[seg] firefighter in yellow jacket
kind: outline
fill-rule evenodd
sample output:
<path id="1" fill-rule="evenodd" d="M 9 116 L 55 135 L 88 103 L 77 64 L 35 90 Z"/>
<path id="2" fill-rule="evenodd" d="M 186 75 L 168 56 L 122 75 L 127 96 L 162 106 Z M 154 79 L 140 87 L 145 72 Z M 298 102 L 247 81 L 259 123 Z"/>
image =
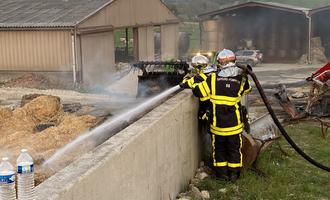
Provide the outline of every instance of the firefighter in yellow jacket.
<path id="1" fill-rule="evenodd" d="M 212 148 L 213 166 L 218 179 L 235 181 L 239 178 L 241 169 L 243 165 L 242 160 L 243 160 L 241 151 L 242 145 L 242 139 L 241 135 L 243 131 L 244 127 L 241 105 L 240 101 L 241 97 L 251 91 L 251 87 L 246 74 L 241 69 L 236 66 L 235 62 L 236 58 L 234 53 L 230 50 L 224 49 L 218 53 L 217 60 L 221 67 L 221 71 L 217 73 L 213 73 L 204 81 L 193 86 L 193 91 L 194 95 L 200 98 L 204 98 L 209 97 L 212 106 L 210 124 L 210 131 L 212 135 Z"/>
<path id="2" fill-rule="evenodd" d="M 216 68 L 210 66 L 208 62 L 209 62 L 208 58 L 202 55 L 197 55 L 192 58 L 191 64 L 193 67 L 195 71 L 193 76 L 184 78 L 183 82 L 180 85 L 181 88 L 191 88 L 191 89 L 197 84 L 201 82 L 206 80 L 208 76 L 210 76 L 211 73 L 216 72 Z M 207 119 L 207 113 L 210 109 L 209 95 L 205 97 L 200 97 L 199 111 L 198 116 L 199 120 L 204 121 L 208 120 Z"/>
<path id="3" fill-rule="evenodd" d="M 211 138 L 209 132 L 209 120 L 208 118 L 210 114 L 211 106 L 209 95 L 205 97 L 199 97 L 199 108 L 198 112 L 199 126 L 201 134 L 202 144 L 202 159 L 208 166 L 212 166 L 211 151 Z M 191 65 L 193 66 L 195 73 L 194 71 L 193 77 L 186 77 L 180 85 L 181 88 L 194 88 L 195 85 L 201 82 L 206 80 L 211 74 L 216 72 L 217 68 L 209 65 L 209 61 L 208 58 L 202 55 L 197 55 L 192 58 Z"/>

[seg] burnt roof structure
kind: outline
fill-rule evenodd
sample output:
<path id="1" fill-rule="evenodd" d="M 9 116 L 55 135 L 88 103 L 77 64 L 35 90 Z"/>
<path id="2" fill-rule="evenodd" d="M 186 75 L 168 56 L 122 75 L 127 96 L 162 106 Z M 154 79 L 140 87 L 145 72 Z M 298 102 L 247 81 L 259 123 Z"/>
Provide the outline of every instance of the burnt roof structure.
<path id="1" fill-rule="evenodd" d="M 330 59 L 330 39 L 329 28 L 327 20 L 330 16 L 330 5 L 314 8 L 298 6 L 272 2 L 248 1 L 243 2 L 237 2 L 226 4 L 220 9 L 198 15 L 202 23 L 205 24 L 205 31 L 209 40 L 207 43 L 208 48 L 212 49 L 223 46 L 233 48 L 237 48 L 242 46 L 238 41 L 246 39 L 253 40 L 255 47 L 264 51 L 267 58 L 272 58 L 269 60 L 281 61 L 285 58 L 289 61 L 294 61 L 307 52 L 309 62 L 311 62 L 312 56 L 312 43 L 312 38 L 320 38 L 317 50 L 319 51 L 317 55 L 321 56 L 323 52 Z M 203 23 L 208 21 L 210 23 Z"/>
<path id="2" fill-rule="evenodd" d="M 197 16 L 203 19 L 209 19 L 217 15 L 220 15 L 228 12 L 234 10 L 247 7 L 257 7 L 268 8 L 278 10 L 295 13 L 302 14 L 314 14 L 314 13 L 330 9 L 330 5 L 318 8 L 314 8 L 314 9 L 310 8 L 291 5 L 274 2 L 270 2 L 250 1 L 246 1 L 248 2 L 236 3 L 238 2 L 226 4 L 221 8 L 217 10 L 200 14 L 201 15 Z"/>

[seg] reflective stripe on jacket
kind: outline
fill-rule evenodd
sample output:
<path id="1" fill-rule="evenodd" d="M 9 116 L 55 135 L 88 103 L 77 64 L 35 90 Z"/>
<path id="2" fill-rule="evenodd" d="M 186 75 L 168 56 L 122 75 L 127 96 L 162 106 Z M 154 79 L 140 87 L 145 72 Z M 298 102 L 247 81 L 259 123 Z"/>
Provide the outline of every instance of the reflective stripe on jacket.
<path id="1" fill-rule="evenodd" d="M 193 89 L 197 84 L 206 80 L 208 76 L 202 72 L 200 72 L 200 73 L 189 79 L 184 79 L 182 82 L 185 88 L 189 88 Z M 200 97 L 200 101 L 206 101 L 210 99 L 209 96 L 205 96 L 207 97 Z"/>
<path id="2" fill-rule="evenodd" d="M 210 98 L 212 106 L 212 115 L 210 127 L 210 131 L 215 134 L 218 135 L 226 136 L 238 134 L 243 131 L 244 127 L 241 115 L 241 106 L 240 102 L 241 96 L 246 94 L 252 90 L 251 86 L 247 77 L 243 75 L 241 75 L 230 77 L 219 77 L 216 73 L 212 73 L 212 75 L 202 82 L 194 85 L 193 91 L 195 96 L 202 98 Z"/>

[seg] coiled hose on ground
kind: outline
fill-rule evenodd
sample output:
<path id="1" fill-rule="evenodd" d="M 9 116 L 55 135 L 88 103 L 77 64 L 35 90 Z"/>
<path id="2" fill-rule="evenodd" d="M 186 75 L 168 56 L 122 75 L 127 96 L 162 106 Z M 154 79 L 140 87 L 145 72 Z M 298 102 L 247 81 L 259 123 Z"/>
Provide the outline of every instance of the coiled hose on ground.
<path id="1" fill-rule="evenodd" d="M 276 116 L 274 111 L 271 106 L 256 76 L 249 67 L 241 66 L 237 66 L 247 72 L 252 78 L 265 105 L 274 122 L 282 134 L 289 144 L 293 147 L 296 152 L 300 154 L 303 158 L 315 166 L 328 172 L 330 172 L 330 168 L 318 162 L 309 156 L 301 149 L 298 146 L 291 138 L 286 131 Z"/>

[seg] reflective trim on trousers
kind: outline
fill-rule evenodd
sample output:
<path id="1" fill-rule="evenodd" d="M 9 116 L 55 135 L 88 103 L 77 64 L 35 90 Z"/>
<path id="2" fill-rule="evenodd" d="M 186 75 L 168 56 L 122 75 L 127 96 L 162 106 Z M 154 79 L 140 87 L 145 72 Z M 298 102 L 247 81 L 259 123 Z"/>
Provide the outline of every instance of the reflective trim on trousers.
<path id="1" fill-rule="evenodd" d="M 243 166 L 242 163 L 228 163 L 228 167 L 234 168 L 238 168 Z"/>
<path id="2" fill-rule="evenodd" d="M 211 124 L 211 128 L 219 132 L 228 132 L 235 131 L 244 127 L 244 125 L 245 124 L 241 123 L 237 125 L 236 126 L 224 128 L 216 127 L 212 125 Z"/>
<path id="3" fill-rule="evenodd" d="M 239 134 L 243 132 L 243 127 L 238 129 L 234 131 L 232 131 L 224 132 L 215 130 L 211 124 L 211 127 L 210 132 L 217 135 L 223 136 L 227 136 Z"/>
<path id="4" fill-rule="evenodd" d="M 224 167 L 229 165 L 229 163 L 227 162 L 215 162 L 214 161 L 213 166 L 218 167 Z"/>

